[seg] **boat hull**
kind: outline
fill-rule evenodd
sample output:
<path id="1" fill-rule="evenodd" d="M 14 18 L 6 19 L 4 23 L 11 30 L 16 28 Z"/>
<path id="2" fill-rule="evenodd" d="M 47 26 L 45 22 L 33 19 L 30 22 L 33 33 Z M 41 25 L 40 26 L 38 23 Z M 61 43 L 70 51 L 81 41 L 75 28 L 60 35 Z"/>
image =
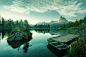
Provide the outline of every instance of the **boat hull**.
<path id="1" fill-rule="evenodd" d="M 52 40 L 54 39 L 50 40 L 52 39 L 47 39 L 48 44 L 50 45 L 59 51 L 62 52 L 66 51 L 69 47 L 69 46 L 65 44 L 58 41 Z"/>

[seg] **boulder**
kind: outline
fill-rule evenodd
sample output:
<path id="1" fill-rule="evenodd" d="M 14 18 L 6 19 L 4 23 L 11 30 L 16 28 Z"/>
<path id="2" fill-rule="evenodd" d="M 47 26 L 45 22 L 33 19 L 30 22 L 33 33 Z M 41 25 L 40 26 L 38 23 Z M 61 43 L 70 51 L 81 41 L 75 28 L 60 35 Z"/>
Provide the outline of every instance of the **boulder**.
<path id="1" fill-rule="evenodd" d="M 13 33 L 11 37 L 6 40 L 10 41 L 12 41 L 16 38 L 15 37 Z"/>
<path id="2" fill-rule="evenodd" d="M 27 42 L 28 42 L 33 38 L 28 38 L 27 40 L 15 41 L 16 42 L 12 41 L 7 41 L 9 45 L 13 48 L 17 48 L 26 43 Z"/>
<path id="3" fill-rule="evenodd" d="M 9 41 L 19 41 L 24 39 L 28 39 L 28 38 L 32 37 L 32 33 L 31 32 L 27 33 L 29 32 L 21 32 L 23 33 L 18 32 L 14 32 L 11 36 L 11 37 L 6 40 Z"/>

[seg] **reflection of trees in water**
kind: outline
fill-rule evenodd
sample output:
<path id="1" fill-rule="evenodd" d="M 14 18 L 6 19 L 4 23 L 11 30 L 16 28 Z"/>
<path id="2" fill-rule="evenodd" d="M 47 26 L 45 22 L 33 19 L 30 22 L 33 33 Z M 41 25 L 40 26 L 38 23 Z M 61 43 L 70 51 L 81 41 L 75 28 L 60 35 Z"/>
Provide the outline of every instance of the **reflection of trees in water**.
<path id="1" fill-rule="evenodd" d="M 26 52 L 27 54 L 28 49 L 31 45 L 30 46 L 28 42 L 33 38 L 28 38 L 30 39 L 20 41 L 14 42 L 8 42 L 8 43 L 11 47 L 15 49 L 15 48 L 19 48 L 17 49 L 19 52 L 20 46 L 24 44 L 23 49 L 25 54 Z M 8 36 L 12 30 L 8 29 L 2 29 L 1 31 L 0 29 L 1 36 L 2 34 L 2 39 L 5 38 L 3 37 L 7 35 Z"/>
<path id="2" fill-rule="evenodd" d="M 2 29 L 1 31 L 0 29 L 0 33 L 2 33 L 2 40 L 7 33 L 9 35 L 12 30 L 8 29 Z"/>
<path id="3" fill-rule="evenodd" d="M 50 29 L 33 29 L 37 32 L 42 33 L 49 33 L 50 31 Z"/>
<path id="4" fill-rule="evenodd" d="M 18 52 L 21 46 L 22 44 L 23 46 L 23 52 L 26 53 L 27 53 L 28 49 L 31 45 L 30 46 L 29 41 L 33 38 L 28 38 L 30 39 L 20 41 L 16 41 L 15 43 L 15 41 L 11 42 L 8 41 L 8 43 L 13 49 L 17 48 Z"/>
<path id="5" fill-rule="evenodd" d="M 5 34 L 5 30 L 2 30 L 2 39 L 3 39 Z"/>
<path id="6" fill-rule="evenodd" d="M 27 53 L 28 47 L 29 47 L 29 43 L 26 42 L 24 45 L 23 49 L 24 53 Z"/>
<path id="7" fill-rule="evenodd" d="M 37 32 L 40 33 L 45 33 L 43 34 L 48 33 L 50 33 L 52 35 L 62 35 L 69 34 L 67 32 L 56 29 L 33 29 Z"/>
<path id="8" fill-rule="evenodd" d="M 23 48 L 24 53 L 27 53 L 29 45 L 30 46 L 32 46 L 28 44 L 30 43 L 26 42 L 25 41 Z"/>
<path id="9" fill-rule="evenodd" d="M 2 33 L 0 33 L 0 42 L 2 38 L 1 37 Z"/>

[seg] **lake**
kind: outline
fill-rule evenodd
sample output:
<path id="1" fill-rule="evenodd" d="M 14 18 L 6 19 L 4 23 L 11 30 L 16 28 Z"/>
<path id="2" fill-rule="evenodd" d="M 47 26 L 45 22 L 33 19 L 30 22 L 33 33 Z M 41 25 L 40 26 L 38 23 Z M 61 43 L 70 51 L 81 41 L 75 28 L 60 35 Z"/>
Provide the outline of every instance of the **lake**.
<path id="1" fill-rule="evenodd" d="M 2 31 L 0 33 L 0 57 L 66 57 L 66 55 L 62 55 L 61 53 L 58 53 L 52 50 L 54 49 L 48 45 L 47 40 L 49 38 L 57 36 L 61 34 L 65 34 L 66 33 L 58 30 L 52 29 L 45 30 L 47 29 L 43 30 L 41 29 L 39 30 L 35 29 L 37 30 L 33 30 L 29 31 L 32 33 L 32 38 L 28 40 L 24 41 L 14 42 L 9 42 L 11 43 L 7 42 L 7 39 L 10 32 L 10 30 Z"/>

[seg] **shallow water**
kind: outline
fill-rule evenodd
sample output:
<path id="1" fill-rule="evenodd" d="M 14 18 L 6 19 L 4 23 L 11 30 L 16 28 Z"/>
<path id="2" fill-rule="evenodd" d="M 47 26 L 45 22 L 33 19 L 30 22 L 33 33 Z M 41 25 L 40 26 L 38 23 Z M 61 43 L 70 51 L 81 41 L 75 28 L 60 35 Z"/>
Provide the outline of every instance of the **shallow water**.
<path id="1" fill-rule="evenodd" d="M 34 35 L 32 35 L 32 39 L 31 39 L 27 41 L 16 42 L 8 43 L 6 39 L 8 36 L 6 35 L 5 34 L 3 40 L 2 37 L 2 32 L 0 35 L 1 35 L 0 38 L 1 39 L 0 42 L 0 57 L 65 57 L 67 56 L 63 56 L 60 54 L 58 55 L 57 53 L 57 55 L 48 48 L 50 46 L 47 46 L 47 41 L 46 40 L 51 37 L 58 36 L 56 35 L 52 35 L 49 33 L 40 33 L 33 30 L 30 32 Z"/>

